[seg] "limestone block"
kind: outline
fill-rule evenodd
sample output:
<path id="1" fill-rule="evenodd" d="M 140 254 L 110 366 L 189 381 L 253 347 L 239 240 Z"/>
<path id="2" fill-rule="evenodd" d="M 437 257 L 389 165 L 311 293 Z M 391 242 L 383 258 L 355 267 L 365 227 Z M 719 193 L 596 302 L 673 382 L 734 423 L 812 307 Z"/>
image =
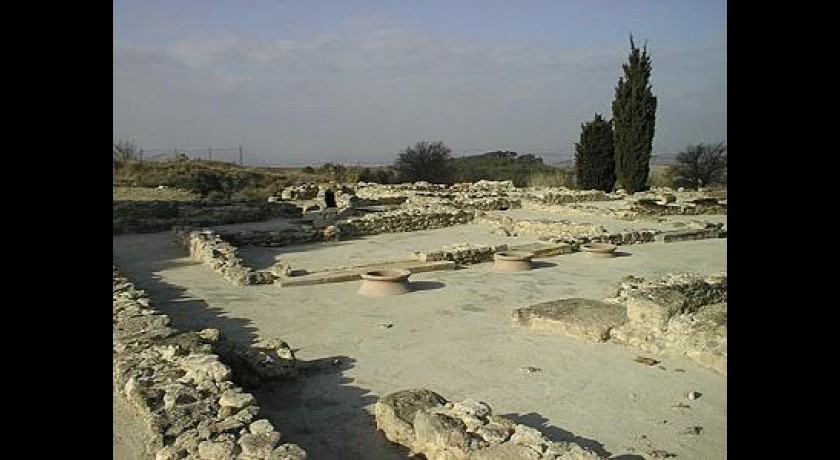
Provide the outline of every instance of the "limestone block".
<path id="1" fill-rule="evenodd" d="M 665 331 L 669 319 L 676 314 L 684 309 L 688 300 L 685 296 L 678 292 L 674 291 L 661 292 L 655 299 L 645 292 L 630 291 L 624 294 L 623 302 L 626 306 L 626 312 L 628 319 L 638 327 L 661 331 Z"/>
<path id="2" fill-rule="evenodd" d="M 237 409 L 241 409 L 251 405 L 254 403 L 255 399 L 252 394 L 248 393 L 240 392 L 233 390 L 228 390 L 223 393 L 219 399 L 219 404 L 223 407 L 231 407 Z"/>
<path id="3" fill-rule="evenodd" d="M 198 445 L 198 454 L 201 459 L 210 460 L 230 460 L 234 458 L 235 442 L 227 440 L 218 442 L 205 440 L 200 442 Z"/>
<path id="4" fill-rule="evenodd" d="M 412 446 L 412 451 L 424 453 L 427 457 L 434 458 L 438 456 L 451 456 L 455 458 L 464 458 L 469 446 L 469 437 L 466 431 L 466 425 L 459 419 L 445 414 L 429 412 L 425 410 L 418 410 L 415 415 L 413 425 L 415 433 L 414 442 Z"/>
<path id="5" fill-rule="evenodd" d="M 272 452 L 277 444 L 280 440 L 280 433 L 271 430 L 270 432 L 260 433 L 259 434 L 247 433 L 241 436 L 239 440 L 239 444 L 242 450 L 242 454 L 262 459 L 268 457 Z"/>
<path id="6" fill-rule="evenodd" d="M 295 444 L 283 444 L 272 451 L 269 455 L 266 460 L 306 460 L 307 456 L 304 450 Z"/>
<path id="7" fill-rule="evenodd" d="M 256 434 L 265 433 L 269 432 L 274 431 L 274 427 L 271 422 L 265 419 L 260 419 L 251 423 L 248 428 L 251 433 Z"/>
<path id="8" fill-rule="evenodd" d="M 381 430 L 389 440 L 405 446 L 412 446 L 415 435 L 413 426 L 415 414 L 419 411 L 444 405 L 447 401 L 440 395 L 428 389 L 411 389 L 390 394 L 380 399 L 374 406 L 374 411 L 377 428 Z"/>
<path id="9" fill-rule="evenodd" d="M 387 438 L 409 448 L 412 454 L 431 460 L 472 460 L 578 459 L 585 460 L 604 458 L 573 443 L 556 443 L 547 439 L 537 430 L 491 414 L 493 410 L 486 403 L 470 399 L 457 403 L 449 403 L 441 396 L 429 390 L 408 390 L 383 397 L 377 404 L 374 410 L 378 427 L 384 430 Z M 413 413 L 413 418 L 410 423 L 406 418 Z"/>
<path id="10" fill-rule="evenodd" d="M 545 302 L 530 306 L 513 310 L 512 319 L 516 324 L 536 330 L 545 330 L 571 337 L 601 342 L 608 340 L 612 329 L 625 323 L 628 319 L 628 312 L 625 306 L 617 303 L 581 298 L 571 298 Z"/>
<path id="11" fill-rule="evenodd" d="M 219 382 L 230 378 L 230 369 L 225 365 L 219 361 L 217 356 L 206 354 L 197 354 L 195 355 L 185 356 L 178 361 L 178 365 L 187 371 L 185 377 L 190 379 L 199 380 L 207 378 L 215 382 Z"/>

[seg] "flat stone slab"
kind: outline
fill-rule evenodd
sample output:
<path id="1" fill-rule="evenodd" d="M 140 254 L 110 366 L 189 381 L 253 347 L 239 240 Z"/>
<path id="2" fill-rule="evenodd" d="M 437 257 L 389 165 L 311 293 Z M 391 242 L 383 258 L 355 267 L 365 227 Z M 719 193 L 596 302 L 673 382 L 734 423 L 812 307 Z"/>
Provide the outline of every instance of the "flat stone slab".
<path id="1" fill-rule="evenodd" d="M 354 281 L 362 279 L 362 273 L 369 271 L 373 268 L 394 270 L 405 269 L 410 270 L 412 274 L 417 273 L 441 270 L 451 270 L 455 268 L 456 263 L 452 261 L 441 261 L 423 262 L 415 260 L 402 260 L 390 262 L 366 265 L 337 270 L 332 270 L 312 273 L 310 274 L 279 279 L 275 280 L 275 284 L 281 287 L 306 286 L 321 284 Z"/>
<path id="2" fill-rule="evenodd" d="M 571 244 L 565 243 L 539 243 L 521 244 L 523 245 L 510 246 L 508 250 L 515 252 L 529 252 L 533 253 L 535 257 L 539 258 L 573 253 L 574 251 Z"/>
<path id="3" fill-rule="evenodd" d="M 545 330 L 571 337 L 602 342 L 609 339 L 611 329 L 626 323 L 628 319 L 624 305 L 592 299 L 582 298 L 569 298 L 540 303 L 526 307 L 513 310 L 511 319 L 517 324 L 535 330 Z"/>

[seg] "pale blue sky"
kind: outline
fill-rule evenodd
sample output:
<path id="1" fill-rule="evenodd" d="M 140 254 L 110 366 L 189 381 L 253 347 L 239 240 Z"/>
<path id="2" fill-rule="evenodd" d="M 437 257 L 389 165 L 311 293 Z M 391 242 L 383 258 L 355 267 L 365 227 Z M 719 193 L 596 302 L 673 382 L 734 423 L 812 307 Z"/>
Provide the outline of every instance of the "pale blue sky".
<path id="1" fill-rule="evenodd" d="M 195 0 L 187 1 L 114 0 L 113 139 L 130 139 L 143 149 L 243 146 L 253 161 L 288 165 L 319 164 L 328 161 L 347 163 L 390 163 L 402 149 L 420 140 L 443 140 L 458 155 L 501 149 L 542 155 L 550 162 L 572 155 L 582 124 L 599 113 L 608 117 L 616 83 L 629 51 L 628 35 L 632 32 L 638 46 L 646 42 L 653 61 L 652 87 L 659 100 L 654 154 L 674 153 L 692 143 L 726 141 L 727 127 L 727 2 L 718 0 L 538 0 L 244 1 Z"/>

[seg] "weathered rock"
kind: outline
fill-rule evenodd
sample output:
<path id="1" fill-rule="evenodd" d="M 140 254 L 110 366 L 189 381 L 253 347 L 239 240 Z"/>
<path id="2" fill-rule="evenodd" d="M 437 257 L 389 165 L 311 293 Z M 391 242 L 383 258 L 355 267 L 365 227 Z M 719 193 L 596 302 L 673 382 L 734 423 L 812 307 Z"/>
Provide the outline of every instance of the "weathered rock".
<path id="1" fill-rule="evenodd" d="M 430 460 L 473 460 L 578 459 L 585 460 L 603 458 L 592 452 L 573 443 L 556 443 L 547 439 L 538 431 L 501 417 L 493 416 L 491 407 L 483 402 L 470 399 L 456 403 L 450 403 L 438 394 L 426 389 L 401 391 L 384 397 L 374 406 L 377 427 L 382 430 L 388 439 L 408 447 L 412 454 L 420 455 Z"/>
<path id="2" fill-rule="evenodd" d="M 239 442 L 243 454 L 259 458 L 264 458 L 269 456 L 272 452 L 277 444 L 280 440 L 280 433 L 272 431 L 260 434 L 247 433 L 241 436 Z"/>
<path id="3" fill-rule="evenodd" d="M 667 355 L 688 357 L 721 373 L 726 374 L 727 350 L 727 279 L 725 274 L 706 276 L 695 274 L 678 273 L 667 275 L 651 281 L 636 279 L 621 284 L 615 297 L 611 299 L 627 306 L 628 322 L 611 330 L 611 340 L 639 347 L 649 352 Z"/>
<path id="4" fill-rule="evenodd" d="M 249 431 L 254 434 L 258 434 L 270 432 L 275 431 L 274 426 L 268 420 L 264 419 L 260 419 L 253 422 L 249 425 Z"/>
<path id="5" fill-rule="evenodd" d="M 234 458 L 235 443 L 231 441 L 226 440 L 224 441 L 201 441 L 198 445 L 198 454 L 201 459 L 210 460 L 229 460 Z"/>
<path id="6" fill-rule="evenodd" d="M 584 298 L 571 298 L 546 302 L 513 310 L 512 318 L 515 323 L 536 330 L 547 330 L 571 337 L 580 338 L 601 342 L 609 339 L 610 331 L 615 327 L 625 323 L 627 319 L 626 307 L 620 304 Z"/>
<path id="7" fill-rule="evenodd" d="M 304 450 L 295 444 L 283 444 L 272 451 L 266 460 L 306 460 L 307 456 Z"/>
<path id="8" fill-rule="evenodd" d="M 255 399 L 252 394 L 248 393 L 238 392 L 234 390 L 228 390 L 222 394 L 219 400 L 219 404 L 224 407 L 231 407 L 237 409 L 241 409 L 251 405 L 254 403 Z"/>
<path id="9" fill-rule="evenodd" d="M 155 453 L 155 460 L 178 460 L 182 458 L 180 451 L 176 448 L 172 446 L 167 446 L 162 448 Z"/>
<path id="10" fill-rule="evenodd" d="M 413 426 L 415 433 L 414 442 L 412 446 L 412 451 L 422 453 L 428 458 L 444 457 L 450 455 L 456 458 L 464 458 L 469 447 L 469 437 L 466 432 L 466 425 L 459 419 L 445 414 L 429 412 L 424 410 L 418 410 L 415 414 Z"/>
<path id="11" fill-rule="evenodd" d="M 415 435 L 413 426 L 415 415 L 418 411 L 441 406 L 447 402 L 442 396 L 428 389 L 411 389 L 390 394 L 380 399 L 374 406 L 374 411 L 377 428 L 381 430 L 389 440 L 410 447 L 413 443 Z"/>
<path id="12" fill-rule="evenodd" d="M 230 379 L 230 369 L 225 365 L 219 361 L 217 356 L 207 354 L 205 355 L 192 355 L 184 357 L 179 360 L 179 365 L 186 370 L 186 378 L 197 380 L 208 379 L 217 382 Z"/>

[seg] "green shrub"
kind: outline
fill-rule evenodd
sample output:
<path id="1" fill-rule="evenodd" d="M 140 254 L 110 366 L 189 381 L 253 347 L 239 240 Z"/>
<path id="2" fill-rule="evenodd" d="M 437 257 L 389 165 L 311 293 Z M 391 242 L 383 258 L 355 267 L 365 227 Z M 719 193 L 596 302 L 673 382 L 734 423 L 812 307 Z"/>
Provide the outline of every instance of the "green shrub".
<path id="1" fill-rule="evenodd" d="M 533 173 L 529 179 L 527 185 L 531 187 L 556 187 L 577 188 L 574 169 L 557 169 L 553 171 L 541 171 Z"/>

